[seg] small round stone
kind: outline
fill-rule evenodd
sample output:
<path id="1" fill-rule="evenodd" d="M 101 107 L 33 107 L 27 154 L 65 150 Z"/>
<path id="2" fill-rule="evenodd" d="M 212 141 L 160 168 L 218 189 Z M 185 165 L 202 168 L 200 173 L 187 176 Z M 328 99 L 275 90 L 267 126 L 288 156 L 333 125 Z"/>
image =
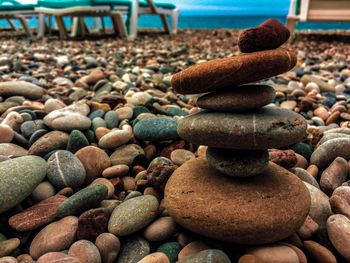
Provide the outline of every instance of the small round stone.
<path id="1" fill-rule="evenodd" d="M 236 87 L 229 90 L 225 89 L 203 95 L 197 99 L 197 106 L 201 108 L 216 111 L 222 111 L 226 112 L 235 111 L 246 111 L 260 108 L 273 102 L 275 95 L 275 91 L 272 87 L 265 85 L 241 85 L 243 86 Z"/>
<path id="2" fill-rule="evenodd" d="M 125 241 L 122 246 L 117 260 L 116 263 L 138 263 L 139 261 L 150 253 L 150 246 L 148 242 L 144 239 L 140 237 L 134 236 L 135 237 L 131 237 Z"/>
<path id="3" fill-rule="evenodd" d="M 335 214 L 330 216 L 327 221 L 327 231 L 329 238 L 333 245 L 340 254 L 348 261 L 350 260 L 350 252 L 348 248 L 350 244 L 350 237 L 348 233 L 349 233 L 350 229 L 350 221 L 346 216 L 338 214 Z"/>
<path id="4" fill-rule="evenodd" d="M 118 113 L 114 111 L 109 111 L 105 114 L 104 119 L 106 123 L 107 127 L 107 128 L 111 129 L 116 128 L 118 127 L 119 119 Z"/>
<path id="5" fill-rule="evenodd" d="M 7 125 L 0 125 L 0 143 L 10 143 L 12 140 L 14 136 L 14 132 L 12 128 Z"/>
<path id="6" fill-rule="evenodd" d="M 55 195 L 56 191 L 53 185 L 48 181 L 43 181 L 45 182 L 42 182 L 35 188 L 31 194 L 31 198 L 36 202 L 39 202 L 48 198 L 54 195 Z"/>
<path id="7" fill-rule="evenodd" d="M 99 208 L 95 209 L 91 209 L 81 214 L 79 217 L 77 233 L 77 237 L 80 241 L 80 239 L 84 239 L 92 241 L 96 241 L 94 240 L 107 229 L 107 225 L 109 217 L 109 214 L 107 209 L 103 208 Z"/>
<path id="8" fill-rule="evenodd" d="M 162 241 L 168 239 L 174 235 L 176 235 L 175 234 L 177 230 L 177 224 L 171 217 L 167 216 L 165 217 L 161 217 L 156 220 L 147 227 L 144 232 L 144 236 L 147 240 L 152 241 Z"/>
<path id="9" fill-rule="evenodd" d="M 177 242 L 167 242 L 158 247 L 157 252 L 161 252 L 165 254 L 166 254 L 170 261 L 170 263 L 175 263 L 178 257 L 179 251 L 180 253 L 181 248 L 180 244 Z"/>
<path id="10" fill-rule="evenodd" d="M 102 263 L 101 256 L 98 249 L 91 241 L 85 240 L 79 240 L 72 244 L 68 251 L 68 255 L 69 255 L 76 258 L 81 262 L 88 263 Z"/>
<path id="11" fill-rule="evenodd" d="M 64 150 L 60 150 L 51 155 L 47 162 L 48 166 L 47 174 L 48 178 L 53 185 L 60 189 L 66 187 L 70 187 L 74 188 L 82 185 L 85 179 L 86 174 L 85 169 L 83 165 L 79 159 L 72 153 Z"/>
<path id="12" fill-rule="evenodd" d="M 267 170 L 269 161 L 269 155 L 267 150 L 237 150 L 225 149 L 213 148 L 209 147 L 206 152 L 206 156 L 208 160 L 210 166 L 224 174 L 234 177 L 249 177 L 261 174 Z"/>
<path id="13" fill-rule="evenodd" d="M 89 145 L 89 142 L 85 136 L 81 131 L 77 130 L 73 130 L 70 134 L 67 146 L 67 150 L 73 153 L 77 152 L 80 149 Z"/>
<path id="14" fill-rule="evenodd" d="M 107 168 L 102 172 L 103 177 L 108 178 L 120 177 L 126 175 L 129 171 L 129 166 L 124 164 L 119 164 Z"/>
<path id="15" fill-rule="evenodd" d="M 102 258 L 102 262 L 105 263 L 114 263 L 119 253 L 120 249 L 120 242 L 118 238 L 114 235 L 110 233 L 101 233 L 96 239 L 95 244 L 99 250 Z"/>
<path id="16" fill-rule="evenodd" d="M 195 154 L 190 151 L 183 149 L 177 149 L 173 151 L 172 150 L 170 157 L 174 164 L 179 166 L 190 160 L 195 158 Z"/>
<path id="17" fill-rule="evenodd" d="M 138 262 L 139 263 L 170 263 L 170 262 L 167 256 L 163 253 L 159 252 L 156 252 L 148 255 Z"/>
<path id="18" fill-rule="evenodd" d="M 130 167 L 133 165 L 134 160 L 138 157 L 144 156 L 145 153 L 141 146 L 136 144 L 129 144 L 117 148 L 112 154 L 110 157 L 112 165 L 119 165 L 124 164 Z"/>

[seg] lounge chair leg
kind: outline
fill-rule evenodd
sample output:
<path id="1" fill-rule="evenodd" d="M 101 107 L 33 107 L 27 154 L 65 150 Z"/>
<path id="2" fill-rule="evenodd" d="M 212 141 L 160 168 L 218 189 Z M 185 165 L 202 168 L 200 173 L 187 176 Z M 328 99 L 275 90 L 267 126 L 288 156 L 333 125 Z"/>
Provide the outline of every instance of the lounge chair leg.
<path id="1" fill-rule="evenodd" d="M 67 31 L 64 24 L 63 17 L 61 16 L 54 16 L 59 32 L 60 38 L 63 39 L 67 39 Z"/>
<path id="2" fill-rule="evenodd" d="M 29 38 L 32 39 L 34 38 L 29 26 L 28 25 L 26 20 L 25 17 L 21 16 L 19 16 L 17 17 L 22 25 L 23 28 Z"/>
<path id="3" fill-rule="evenodd" d="M 132 2 L 131 13 L 129 21 L 130 21 L 129 26 L 129 34 L 128 39 L 130 40 L 134 40 L 137 36 L 138 17 L 139 1 L 137 0 L 133 0 Z"/>
<path id="4" fill-rule="evenodd" d="M 165 14 L 160 14 L 161 19 L 165 32 L 165 33 L 170 34 L 170 31 L 168 22 Z"/>
<path id="5" fill-rule="evenodd" d="M 40 38 L 43 37 L 44 37 L 45 33 L 45 27 L 46 29 L 45 22 L 45 14 L 40 13 L 38 16 L 38 26 L 37 33 Z"/>
<path id="6" fill-rule="evenodd" d="M 79 18 L 77 17 L 73 17 L 72 26 L 71 33 L 71 37 L 76 37 L 78 33 L 79 22 Z"/>
<path id="7" fill-rule="evenodd" d="M 102 33 L 105 34 L 106 34 L 106 30 L 104 18 L 102 15 L 100 18 L 102 29 Z"/>
<path id="8" fill-rule="evenodd" d="M 115 34 L 117 35 L 119 34 L 121 38 L 126 38 L 127 36 L 127 31 L 121 15 L 120 13 L 115 13 L 111 15 L 111 17 Z"/>
<path id="9" fill-rule="evenodd" d="M 172 20 L 171 27 L 171 32 L 169 33 L 174 34 L 178 33 L 177 32 L 178 24 L 179 11 L 177 9 L 175 10 L 171 13 L 171 22 Z"/>
<path id="10" fill-rule="evenodd" d="M 10 26 L 11 29 L 15 31 L 17 31 L 17 30 L 10 18 L 7 18 L 6 20 Z"/>

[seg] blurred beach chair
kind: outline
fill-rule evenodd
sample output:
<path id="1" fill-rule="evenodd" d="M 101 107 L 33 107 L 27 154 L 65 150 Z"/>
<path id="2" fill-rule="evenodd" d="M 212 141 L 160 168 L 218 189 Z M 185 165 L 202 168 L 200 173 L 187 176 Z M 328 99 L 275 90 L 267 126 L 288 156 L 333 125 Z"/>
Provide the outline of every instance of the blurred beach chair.
<path id="1" fill-rule="evenodd" d="M 141 15 L 159 15 L 164 28 L 165 32 L 169 34 L 176 34 L 178 25 L 179 10 L 174 3 L 158 1 L 148 0 L 92 0 L 96 3 L 103 4 L 108 4 L 112 6 L 112 9 L 120 11 L 127 13 L 126 26 L 129 33 L 129 39 L 134 39 L 137 37 L 138 25 L 138 17 Z M 171 29 L 168 22 L 167 16 L 169 16 L 171 21 Z"/>
<path id="2" fill-rule="evenodd" d="M 68 31 L 63 18 L 68 16 L 72 18 L 71 32 L 71 36 L 76 36 L 80 33 L 83 37 L 89 30 L 84 20 L 85 17 L 103 17 L 107 16 L 111 18 L 115 32 L 122 37 L 126 37 L 127 35 L 126 29 L 122 19 L 121 13 L 110 9 L 110 5 L 103 5 L 95 3 L 91 0 L 39 0 L 35 11 L 39 13 L 39 36 L 41 37 L 45 35 L 45 15 L 53 16 L 57 25 L 61 39 L 66 39 L 68 36 Z"/>
<path id="3" fill-rule="evenodd" d="M 295 23 L 298 21 L 304 22 L 311 21 L 350 21 L 350 0 L 291 0 L 289 11 L 287 18 L 287 26 L 292 32 L 295 27 Z"/>
<path id="4" fill-rule="evenodd" d="M 31 31 L 26 19 L 32 17 L 36 15 L 34 8 L 35 8 L 35 5 L 31 4 L 21 4 L 20 2 L 13 0 L 0 0 L 0 19 L 5 19 L 9 24 L 11 28 L 11 29 L 16 31 L 17 29 L 11 20 L 12 19 L 18 19 L 21 24 L 24 30 L 28 37 L 33 38 L 33 36 L 32 31 Z"/>

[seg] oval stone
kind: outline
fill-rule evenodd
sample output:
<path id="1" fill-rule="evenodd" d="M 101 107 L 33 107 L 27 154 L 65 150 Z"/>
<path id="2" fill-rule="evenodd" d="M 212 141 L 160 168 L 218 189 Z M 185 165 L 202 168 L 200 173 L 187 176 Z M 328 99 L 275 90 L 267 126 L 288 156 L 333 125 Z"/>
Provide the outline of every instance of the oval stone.
<path id="1" fill-rule="evenodd" d="M 1 82 L 0 85 L 0 95 L 3 96 L 22 96 L 29 99 L 40 99 L 44 94 L 44 89 L 36 85 L 29 82 L 23 81 L 7 81 L 5 82 Z"/>
<path id="2" fill-rule="evenodd" d="M 229 258 L 223 251 L 214 249 L 207 249 L 209 250 L 204 250 L 200 252 L 193 255 L 191 255 L 177 261 L 179 263 L 194 263 L 201 262 L 220 263 L 231 263 L 231 261 Z"/>
<path id="3" fill-rule="evenodd" d="M 28 154 L 28 150 L 22 147 L 12 143 L 0 143 L 0 155 L 5 156 L 24 156 Z"/>
<path id="4" fill-rule="evenodd" d="M 78 218 L 73 216 L 69 216 L 57 221 L 52 223 L 48 225 L 39 232 L 32 241 L 29 250 L 32 257 L 36 259 L 48 252 L 57 252 L 69 248 L 74 241 L 78 224 Z"/>
<path id="5" fill-rule="evenodd" d="M 144 239 L 140 237 L 134 236 L 124 241 L 126 242 L 122 245 L 120 253 L 116 262 L 117 263 L 137 263 L 146 256 L 150 253 L 150 246 L 148 242 Z"/>
<path id="6" fill-rule="evenodd" d="M 273 102 L 275 95 L 275 91 L 272 87 L 265 85 L 243 85 L 236 88 L 233 88 L 229 90 L 225 89 L 203 95 L 197 99 L 197 106 L 201 108 L 216 111 L 244 111 L 256 109 L 260 108 Z"/>
<path id="7" fill-rule="evenodd" d="M 32 192 L 45 177 L 46 175 L 47 166 L 45 160 L 39 157 L 35 156 L 25 156 L 5 161 L 0 163 L 0 213 L 5 211 L 13 207 L 21 202 L 28 196 L 32 193 Z"/>
<path id="8" fill-rule="evenodd" d="M 160 141 L 177 139 L 179 137 L 177 131 L 178 122 L 172 118 L 168 118 L 161 117 L 155 118 L 145 119 L 138 122 L 137 123 L 134 128 L 134 134 L 136 138 L 140 140 L 151 141 Z"/>
<path id="9" fill-rule="evenodd" d="M 37 261 L 37 263 L 45 263 L 60 262 L 79 263 L 81 263 L 81 261 L 77 258 L 70 256 L 62 252 L 50 252 L 41 256 Z"/>
<path id="10" fill-rule="evenodd" d="M 327 221 L 327 231 L 329 238 L 333 245 L 340 254 L 348 261 L 350 261 L 350 253 L 349 249 L 350 243 L 350 234 L 349 236 L 350 228 L 350 221 L 346 216 L 338 214 L 335 214 L 330 216 Z"/>
<path id="11" fill-rule="evenodd" d="M 268 170 L 260 176 L 251 177 L 244 180 L 225 176 L 209 166 L 207 160 L 201 158 L 187 162 L 176 170 L 170 178 L 165 188 L 165 207 L 176 222 L 196 233 L 215 239 L 242 244 L 263 244 L 273 242 L 287 237 L 296 231 L 303 223 L 310 210 L 310 195 L 300 179 L 283 168 L 270 162 Z"/>
<path id="12" fill-rule="evenodd" d="M 277 50 L 268 50 L 245 54 L 228 58 L 217 59 L 194 65 L 174 75 L 171 81 L 172 87 L 178 92 L 184 94 L 194 94 L 207 92 L 230 86 L 232 87 L 268 78 L 288 71 L 294 67 L 297 61 L 296 52 L 279 49 Z"/>
<path id="13" fill-rule="evenodd" d="M 69 135 L 66 133 L 58 131 L 53 131 L 44 135 L 34 142 L 31 146 L 28 152 L 28 154 L 43 156 L 48 153 L 54 150 L 61 149 L 65 149 L 67 145 L 69 139 Z"/>
<path id="14" fill-rule="evenodd" d="M 113 234 L 117 236 L 123 236 L 131 234 L 143 228 L 149 224 L 157 216 L 159 204 L 157 198 L 151 195 L 145 195 L 143 196 L 135 197 L 124 202 L 117 206 L 113 211 L 110 218 L 108 226 L 108 231 Z"/>
<path id="15" fill-rule="evenodd" d="M 184 139 L 192 143 L 199 145 L 206 145 L 211 147 L 237 149 L 260 149 L 277 148 L 290 145 L 298 142 L 302 140 L 305 134 L 307 125 L 305 119 L 300 115 L 294 112 L 280 108 L 267 106 L 254 112 L 244 113 L 205 112 L 200 112 L 189 116 L 179 121 L 178 130 L 179 135 Z"/>
<path id="16" fill-rule="evenodd" d="M 262 173 L 267 170 L 269 161 L 269 157 L 268 150 L 235 150 L 227 149 L 213 148 L 209 147 L 206 152 L 206 156 L 210 165 L 217 170 L 227 175 L 235 177 L 248 177 L 257 175 Z"/>
<path id="17" fill-rule="evenodd" d="M 71 196 L 62 203 L 57 209 L 56 216 L 61 217 L 72 215 L 79 215 L 83 212 L 92 207 L 96 206 L 103 200 L 107 197 L 107 192 L 108 190 L 106 186 L 98 184 L 92 185 L 82 189 Z"/>
<path id="18" fill-rule="evenodd" d="M 86 174 L 85 169 L 83 165 L 79 159 L 72 153 L 68 151 L 64 150 L 60 150 L 53 153 L 50 157 L 47 162 L 48 165 L 47 174 L 49 181 L 55 186 L 60 189 L 66 187 L 70 187 L 74 188 L 82 185 L 85 179 Z"/>

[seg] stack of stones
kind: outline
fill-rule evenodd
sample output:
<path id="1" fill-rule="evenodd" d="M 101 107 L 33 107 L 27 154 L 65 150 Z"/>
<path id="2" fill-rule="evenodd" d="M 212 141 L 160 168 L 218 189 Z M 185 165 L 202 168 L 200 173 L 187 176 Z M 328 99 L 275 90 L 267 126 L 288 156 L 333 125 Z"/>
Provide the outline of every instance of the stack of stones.
<path id="1" fill-rule="evenodd" d="M 310 195 L 303 183 L 293 174 L 276 164 L 269 162 L 268 149 L 285 147 L 301 141 L 305 135 L 307 124 L 302 116 L 294 112 L 269 105 L 274 100 L 275 92 L 271 86 L 250 83 L 265 79 L 288 71 L 295 66 L 297 60 L 295 52 L 277 48 L 289 39 L 289 31 L 278 21 L 270 19 L 259 26 L 242 32 L 239 41 L 240 50 L 247 53 L 238 56 L 210 61 L 195 65 L 174 75 L 171 83 L 177 92 L 184 94 L 195 94 L 209 92 L 198 98 L 197 105 L 204 110 L 184 118 L 179 122 L 178 133 L 184 139 L 194 144 L 208 146 L 206 156 L 189 161 L 176 170 L 167 183 L 165 194 L 165 204 L 170 215 L 181 225 L 199 234 L 216 239 L 235 243 L 252 245 L 271 243 L 288 237 L 301 227 L 310 210 Z"/>

